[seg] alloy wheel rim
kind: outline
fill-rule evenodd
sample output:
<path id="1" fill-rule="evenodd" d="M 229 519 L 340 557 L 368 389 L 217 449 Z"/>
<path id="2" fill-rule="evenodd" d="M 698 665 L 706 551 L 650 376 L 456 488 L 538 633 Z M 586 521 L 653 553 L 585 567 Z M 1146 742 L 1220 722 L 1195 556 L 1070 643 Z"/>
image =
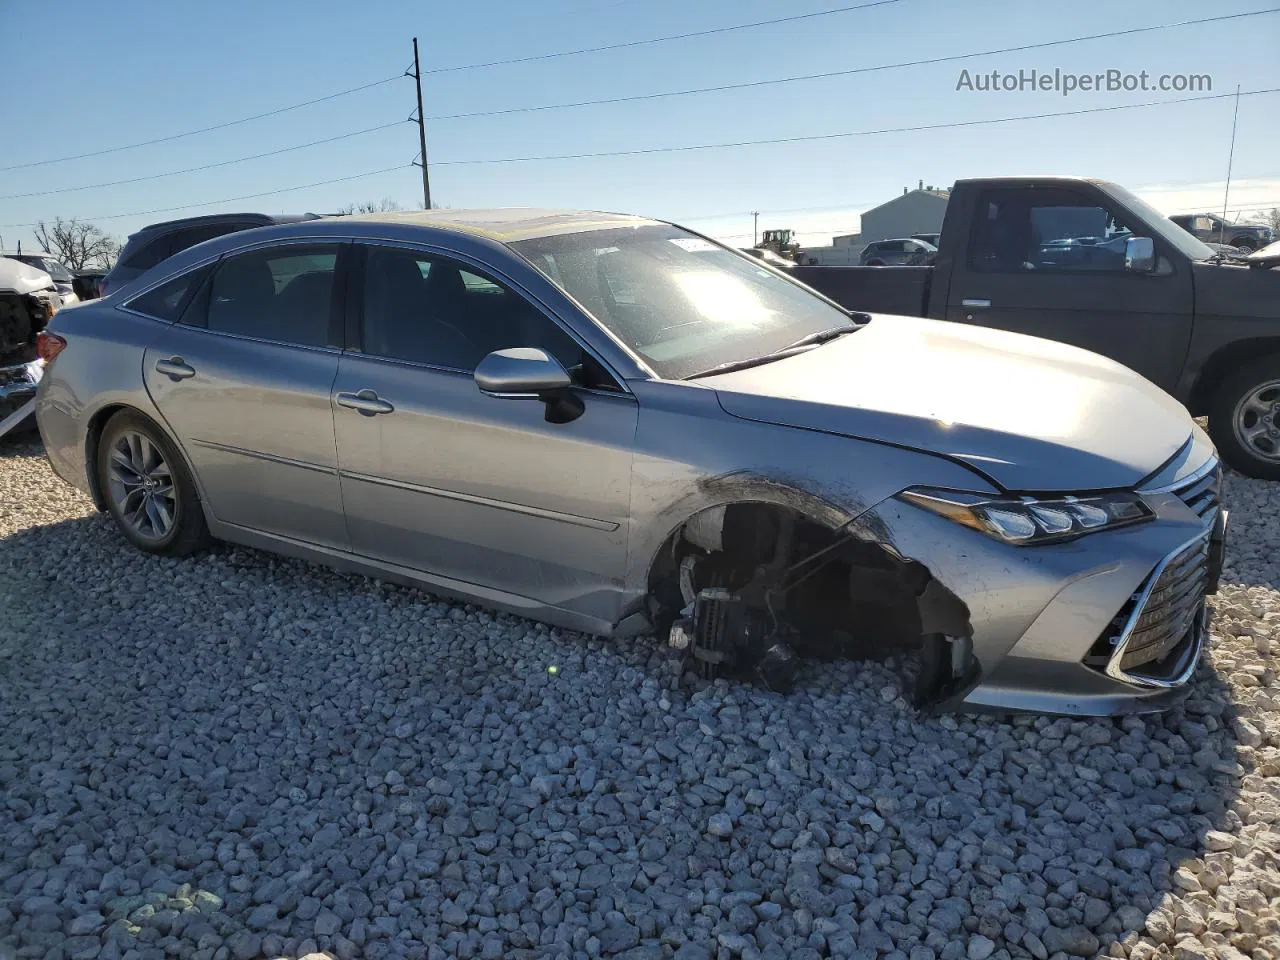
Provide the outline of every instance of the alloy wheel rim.
<path id="1" fill-rule="evenodd" d="M 164 539 L 173 528 L 177 509 L 177 496 L 170 467 L 157 445 L 148 437 L 138 431 L 127 431 L 117 438 L 109 451 L 108 470 L 108 483 L 111 499 L 121 520 L 130 530 L 143 539 L 157 541 Z"/>
<path id="2" fill-rule="evenodd" d="M 1258 386 L 1245 396 L 1237 403 L 1233 418 L 1233 428 L 1237 441 L 1255 457 L 1269 462 L 1280 463 L 1280 380 L 1272 380 Z"/>

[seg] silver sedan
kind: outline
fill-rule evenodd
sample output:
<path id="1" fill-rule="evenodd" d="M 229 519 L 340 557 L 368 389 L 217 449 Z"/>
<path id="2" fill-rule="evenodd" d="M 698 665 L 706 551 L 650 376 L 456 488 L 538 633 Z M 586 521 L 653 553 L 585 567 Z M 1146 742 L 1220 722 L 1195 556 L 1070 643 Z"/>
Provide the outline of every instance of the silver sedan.
<path id="1" fill-rule="evenodd" d="M 921 706 L 1095 714 L 1160 708 L 1177 700 L 1206 642 L 1205 595 L 1215 590 L 1225 534 L 1218 461 L 1208 439 L 1179 404 L 1124 366 L 1072 347 L 999 331 L 913 318 L 851 314 L 766 264 L 667 222 L 610 214 L 508 209 L 340 217 L 256 229 L 208 241 L 171 258 L 103 299 L 59 312 L 38 345 L 46 364 L 36 416 L 53 469 L 111 514 L 128 542 L 153 554 L 186 555 L 217 538 L 412 584 L 593 634 L 653 633 L 707 675 L 742 676 L 785 689 L 800 657 L 893 657 L 906 666 Z"/>

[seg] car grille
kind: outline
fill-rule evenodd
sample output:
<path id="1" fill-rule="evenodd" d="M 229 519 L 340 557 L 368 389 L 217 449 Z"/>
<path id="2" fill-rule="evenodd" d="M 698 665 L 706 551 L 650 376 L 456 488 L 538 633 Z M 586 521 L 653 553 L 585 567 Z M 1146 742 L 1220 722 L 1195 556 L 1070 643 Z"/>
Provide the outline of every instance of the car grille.
<path id="1" fill-rule="evenodd" d="M 1181 486 L 1172 488 L 1172 492 L 1181 499 L 1202 518 L 1212 519 L 1213 514 L 1219 508 L 1222 479 L 1222 467 L 1215 459 L 1211 469 Z"/>
<path id="2" fill-rule="evenodd" d="M 1147 579 L 1118 612 L 1085 661 L 1088 665 L 1103 669 L 1115 678 L 1133 682 L 1163 684 L 1175 682 L 1188 668 L 1188 651 L 1199 646 L 1208 576 L 1209 537 L 1207 533 L 1173 554 Z"/>

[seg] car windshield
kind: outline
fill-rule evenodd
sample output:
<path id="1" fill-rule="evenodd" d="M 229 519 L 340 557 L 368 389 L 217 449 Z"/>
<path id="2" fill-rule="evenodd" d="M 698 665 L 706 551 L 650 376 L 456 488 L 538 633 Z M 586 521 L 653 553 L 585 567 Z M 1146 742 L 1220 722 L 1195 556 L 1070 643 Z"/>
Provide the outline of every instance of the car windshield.
<path id="1" fill-rule="evenodd" d="M 853 325 L 849 315 L 799 285 L 763 267 L 759 261 L 670 225 L 650 225 L 540 237 L 510 244 L 646 362 L 663 379 L 681 379 L 717 366 L 768 355 L 814 333 Z"/>
<path id="2" fill-rule="evenodd" d="M 1168 219 L 1153 206 L 1129 191 L 1114 184 L 1104 184 L 1103 189 L 1127 208 L 1139 214 L 1150 228 L 1169 244 L 1189 258 L 1195 260 L 1205 260 L 1215 256 L 1214 250 L 1193 235 Z"/>

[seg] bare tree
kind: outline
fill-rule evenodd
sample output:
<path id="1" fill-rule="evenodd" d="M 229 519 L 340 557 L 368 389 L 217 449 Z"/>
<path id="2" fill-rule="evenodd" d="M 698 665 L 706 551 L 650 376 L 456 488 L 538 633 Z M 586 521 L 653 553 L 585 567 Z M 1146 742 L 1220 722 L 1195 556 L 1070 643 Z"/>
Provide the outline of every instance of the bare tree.
<path id="1" fill-rule="evenodd" d="M 390 197 L 385 197 L 381 200 L 374 202 L 365 202 L 357 204 L 349 204 L 338 209 L 337 214 L 342 215 L 397 211 L 404 209 L 399 203 Z"/>
<path id="2" fill-rule="evenodd" d="M 1259 214 L 1252 218 L 1254 222 L 1266 225 L 1270 227 L 1274 235 L 1280 235 L 1280 208 L 1272 208 L 1270 211 Z"/>
<path id="3" fill-rule="evenodd" d="M 34 231 L 35 238 L 44 250 L 52 254 L 74 272 L 90 266 L 110 267 L 119 252 L 120 246 L 117 241 L 96 225 L 75 219 L 65 220 L 58 217 L 50 227 L 41 221 Z"/>

